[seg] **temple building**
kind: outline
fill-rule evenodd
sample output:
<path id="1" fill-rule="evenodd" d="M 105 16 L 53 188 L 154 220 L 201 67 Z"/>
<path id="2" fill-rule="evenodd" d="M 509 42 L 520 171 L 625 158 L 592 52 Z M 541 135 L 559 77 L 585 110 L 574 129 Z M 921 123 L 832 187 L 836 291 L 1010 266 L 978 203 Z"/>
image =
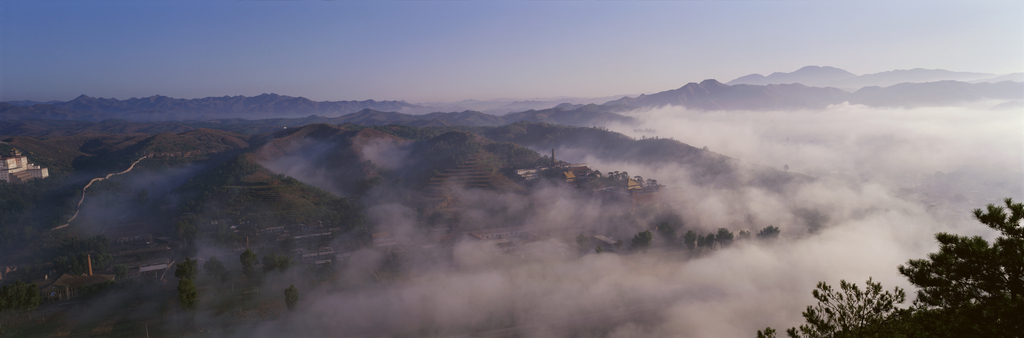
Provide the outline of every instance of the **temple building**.
<path id="1" fill-rule="evenodd" d="M 0 157 L 0 180 L 15 183 L 21 183 L 34 178 L 43 178 L 48 177 L 48 169 L 29 163 L 27 157 L 23 156 L 20 151 L 14 148 L 10 154 Z"/>

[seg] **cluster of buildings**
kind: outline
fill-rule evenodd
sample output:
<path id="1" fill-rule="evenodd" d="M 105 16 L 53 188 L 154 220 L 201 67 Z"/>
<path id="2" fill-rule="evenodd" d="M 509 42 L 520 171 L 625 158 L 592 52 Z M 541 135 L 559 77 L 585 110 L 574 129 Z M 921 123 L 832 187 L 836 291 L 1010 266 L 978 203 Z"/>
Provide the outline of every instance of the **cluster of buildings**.
<path id="1" fill-rule="evenodd" d="M 568 184 L 572 184 L 588 180 L 593 173 L 600 177 L 600 173 L 594 172 L 590 169 L 586 163 L 569 164 L 567 163 L 559 163 L 555 158 L 555 150 L 552 148 L 551 161 L 551 166 L 542 166 L 534 168 L 520 169 L 516 170 L 517 175 L 528 181 L 536 180 L 540 177 L 542 173 L 553 170 L 559 173 L 561 178 Z"/>
<path id="2" fill-rule="evenodd" d="M 181 245 L 175 240 L 164 237 L 157 237 L 142 231 L 133 231 L 128 227 L 112 227 L 113 231 L 105 234 L 111 241 L 108 252 L 113 259 L 103 271 L 94 271 L 91 253 L 86 256 L 86 272 L 80 274 L 64 273 L 57 277 L 50 263 L 32 268 L 32 264 L 17 264 L 6 266 L 0 266 L 0 285 L 20 280 L 29 281 L 38 287 L 41 297 L 45 301 L 58 301 L 70 299 L 90 290 L 96 291 L 98 286 L 104 283 L 114 282 L 118 275 L 113 273 L 116 265 L 123 265 L 127 268 L 125 272 L 127 277 L 161 279 L 173 265 L 171 258 L 177 255 Z M 50 272 L 40 271 L 41 268 Z"/>
<path id="3" fill-rule="evenodd" d="M 482 242 L 493 246 L 507 253 L 515 252 L 522 249 L 527 244 L 534 242 L 546 240 L 559 240 L 571 245 L 576 242 L 579 236 L 585 236 L 590 242 L 601 246 L 609 251 L 613 251 L 620 247 L 622 243 L 609 236 L 597 235 L 591 230 L 580 227 L 554 227 L 548 228 L 536 227 L 517 226 L 511 227 L 492 228 L 453 233 L 448 229 L 432 229 L 422 237 L 417 239 L 392 234 L 388 232 L 373 233 L 373 247 L 382 250 L 426 254 L 438 244 L 443 245 L 453 245 L 457 239 Z"/>
<path id="4" fill-rule="evenodd" d="M 603 178 L 600 172 L 591 170 L 586 163 L 571 164 L 554 161 L 555 156 L 554 149 L 552 149 L 552 166 L 523 169 L 517 169 L 516 172 L 519 176 L 528 181 L 537 180 L 543 175 L 547 177 L 552 177 L 557 174 L 559 179 L 564 181 L 566 185 L 581 188 L 584 182 L 588 182 L 593 178 Z M 655 183 L 646 185 L 631 178 L 626 178 L 621 184 L 596 188 L 593 192 L 608 198 L 626 200 L 636 207 L 657 202 L 661 186 Z"/>
<path id="5" fill-rule="evenodd" d="M 116 276 L 111 274 L 93 274 L 91 255 L 86 257 L 88 266 L 87 272 L 77 275 L 65 273 L 56 278 L 51 278 L 49 273 L 41 277 L 43 278 L 32 280 L 31 283 L 36 285 L 43 301 L 53 301 L 66 300 L 76 296 L 90 288 L 95 289 L 94 285 L 115 281 Z M 0 266 L 0 284 L 6 284 L 14 281 L 31 279 L 32 273 L 23 269 L 19 269 L 19 265 Z"/>
<path id="6" fill-rule="evenodd" d="M 76 296 L 85 287 L 100 283 L 113 282 L 115 279 L 115 275 L 105 274 L 93 274 L 91 256 L 88 256 L 88 271 L 78 276 L 65 273 L 57 279 L 50 280 L 48 275 L 40 282 L 36 282 L 43 300 L 51 301 L 66 300 Z"/>
<path id="7" fill-rule="evenodd" d="M 529 229 L 522 227 L 508 227 L 504 228 L 497 228 L 474 231 L 467 233 L 467 237 L 492 244 L 507 252 L 515 251 L 519 247 L 527 243 L 540 239 L 540 237 Z"/>
<path id="8" fill-rule="evenodd" d="M 311 224 L 295 224 L 260 228 L 257 222 L 249 221 L 240 221 L 236 222 L 229 219 L 218 219 L 209 221 L 209 225 L 203 227 L 205 235 L 212 236 L 218 227 L 222 227 L 244 239 L 244 247 L 235 248 L 238 253 L 248 248 L 256 251 L 263 247 L 274 246 L 285 249 L 295 261 L 307 262 L 314 264 L 318 267 L 332 264 L 337 261 L 340 255 L 331 244 L 335 233 L 340 231 L 340 227 L 330 227 L 319 221 Z"/>
<path id="9" fill-rule="evenodd" d="M 111 240 L 109 252 L 116 260 L 120 257 L 158 256 L 171 257 L 181 248 L 182 243 L 175 239 L 168 237 L 164 237 L 154 236 L 150 229 L 148 229 L 144 223 L 135 223 L 119 226 L 112 226 L 105 229 L 102 234 Z M 133 269 L 139 266 L 134 264 Z"/>
<path id="10" fill-rule="evenodd" d="M 51 263 L 43 265 L 19 264 L 0 266 L 0 284 L 8 284 L 17 281 L 29 281 L 37 286 L 43 301 L 60 301 L 70 299 L 81 295 L 85 292 L 96 291 L 105 283 L 114 282 L 117 278 L 115 266 L 123 264 L 126 268 L 126 277 L 158 279 L 166 275 L 168 270 L 173 267 L 174 261 L 170 258 L 177 255 L 180 246 L 176 240 L 164 237 L 155 237 L 151 234 L 139 232 L 112 232 L 105 235 L 112 239 L 108 252 L 113 259 L 103 271 L 94 271 L 92 254 L 86 254 L 86 271 L 80 274 L 64 273 L 57 276 Z M 125 227 L 114 227 L 118 231 L 125 231 Z"/>
<path id="11" fill-rule="evenodd" d="M 78 275 L 65 273 L 55 278 L 51 271 L 35 280 L 32 272 L 24 269 L 19 269 L 19 265 L 0 266 L 0 284 L 5 284 L 9 281 L 33 279 L 32 283 L 36 284 L 44 301 L 59 301 L 71 299 L 97 288 L 101 284 L 115 281 L 118 275 L 112 274 L 115 265 L 123 265 L 127 268 L 125 277 L 152 280 L 162 280 L 172 273 L 176 262 L 175 258 L 180 254 L 181 242 L 170 238 L 156 236 L 138 224 L 111 227 L 104 230 L 104 235 L 111 239 L 109 251 L 114 260 L 105 272 L 94 273 L 91 255 L 87 255 L 87 272 Z M 260 247 L 265 244 L 288 240 L 293 242 L 297 248 L 292 250 L 292 256 L 297 261 L 305 262 L 319 266 L 331 264 L 340 257 L 344 258 L 346 254 L 336 252 L 334 248 L 322 244 L 327 242 L 333 228 L 325 228 L 321 224 L 311 225 L 300 224 L 296 225 L 256 229 L 255 224 L 243 222 L 233 222 L 229 220 L 215 220 L 210 222 L 214 225 L 231 224 L 229 229 L 246 233 L 250 231 L 255 242 L 253 247 Z"/>
<path id="12" fill-rule="evenodd" d="M 525 180 L 530 181 L 540 178 L 540 175 L 546 171 L 554 170 L 560 173 L 560 178 L 565 180 L 566 184 L 573 184 L 578 182 L 582 182 L 594 175 L 600 178 L 600 174 L 591 170 L 584 162 L 579 164 L 561 164 L 548 167 L 541 167 L 525 169 L 517 169 L 516 173 Z"/>
<path id="13" fill-rule="evenodd" d="M 48 177 L 48 169 L 40 167 L 29 162 L 27 158 L 18 150 L 14 149 L 7 155 L 0 156 L 0 180 L 13 183 L 22 183 L 31 179 Z"/>

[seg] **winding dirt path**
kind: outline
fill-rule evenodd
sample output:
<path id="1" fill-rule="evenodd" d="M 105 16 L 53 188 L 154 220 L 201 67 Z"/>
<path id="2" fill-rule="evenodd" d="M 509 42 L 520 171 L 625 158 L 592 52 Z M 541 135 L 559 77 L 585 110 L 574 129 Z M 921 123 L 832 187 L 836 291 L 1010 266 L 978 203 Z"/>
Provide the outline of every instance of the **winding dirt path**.
<path id="1" fill-rule="evenodd" d="M 124 174 L 129 172 L 133 169 L 135 165 L 144 159 L 151 157 L 153 155 L 147 155 L 132 163 L 129 168 L 121 172 L 113 173 L 109 174 L 104 177 L 100 177 L 92 179 L 82 190 L 82 195 L 80 200 L 77 205 L 76 211 L 72 217 L 64 224 L 51 229 L 52 230 L 56 230 L 64 228 L 69 226 L 70 222 L 74 220 L 78 215 L 80 211 L 82 202 L 83 203 L 86 196 L 85 192 L 93 183 L 107 179 L 113 176 Z"/>

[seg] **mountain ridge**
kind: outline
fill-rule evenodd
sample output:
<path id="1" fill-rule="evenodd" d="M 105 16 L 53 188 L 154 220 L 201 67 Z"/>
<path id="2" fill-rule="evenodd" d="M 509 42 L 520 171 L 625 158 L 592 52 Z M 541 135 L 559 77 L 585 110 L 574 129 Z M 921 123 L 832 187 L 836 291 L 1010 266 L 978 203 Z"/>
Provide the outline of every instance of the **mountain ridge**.
<path id="1" fill-rule="evenodd" d="M 635 107 L 655 107 L 671 105 L 703 110 L 724 110 L 735 109 L 754 110 L 804 108 L 823 108 L 830 104 L 838 103 L 848 94 L 840 89 L 811 87 L 797 84 L 768 85 L 764 86 L 752 85 L 736 85 L 730 86 L 713 79 L 709 79 L 698 83 L 691 82 L 679 88 L 648 95 L 642 95 L 635 98 L 626 97 L 605 103 L 605 105 L 625 105 Z"/>
<path id="2" fill-rule="evenodd" d="M 856 77 L 857 75 L 838 68 L 827 66 L 822 67 L 816 66 L 806 66 L 790 73 L 780 72 L 774 72 L 767 76 L 756 74 L 752 74 L 740 77 L 726 83 L 730 85 L 742 84 L 759 85 L 780 84 L 799 83 L 810 86 L 821 83 L 826 83 Z"/>
<path id="3" fill-rule="evenodd" d="M 0 112 L 21 116 L 44 115 L 51 116 L 57 119 L 73 119 L 99 121 L 112 118 L 119 118 L 134 121 L 154 121 L 167 120 L 168 115 L 176 120 L 204 120 L 241 117 L 246 118 L 291 117 L 312 115 L 331 116 L 340 116 L 368 108 L 380 110 L 401 111 L 420 111 L 430 108 L 411 104 L 404 101 L 377 101 L 373 100 L 353 101 L 313 101 L 307 98 L 265 93 L 257 96 L 229 96 L 188 99 L 173 98 L 161 95 L 123 100 L 91 97 L 84 94 L 65 102 L 51 102 L 29 106 L 21 106 L 9 103 L 0 103 Z"/>
<path id="4" fill-rule="evenodd" d="M 925 69 L 921 68 L 907 69 L 900 69 L 868 74 L 857 75 L 838 68 L 827 66 L 806 66 L 792 72 L 775 72 L 766 77 L 757 73 L 742 76 L 726 83 L 730 85 L 745 84 L 760 85 L 799 83 L 807 86 L 820 87 L 834 87 L 854 91 L 863 87 L 874 86 L 886 87 L 902 83 L 922 83 L 948 80 L 961 81 L 971 81 L 999 77 L 998 74 L 950 71 L 942 69 Z"/>
<path id="5" fill-rule="evenodd" d="M 600 104 L 581 104 L 563 103 L 547 109 L 519 111 L 499 116 L 472 110 L 412 114 L 402 111 L 413 106 L 401 101 L 330 101 L 318 102 L 303 98 L 270 94 L 248 97 L 241 96 L 184 100 L 159 95 L 125 100 L 95 98 L 84 95 L 58 105 L 40 104 L 26 107 L 0 101 L 0 121 L 56 120 L 101 121 L 116 119 L 132 122 L 179 121 L 195 127 L 209 126 L 220 129 L 228 125 L 244 125 L 245 129 L 231 130 L 238 133 L 251 134 L 313 123 L 376 125 L 399 124 L 422 127 L 469 126 L 498 126 L 521 121 L 583 126 L 618 124 L 635 124 L 636 119 L 620 113 L 644 107 L 678 106 L 701 110 L 744 110 L 823 109 L 830 105 L 846 102 L 871 106 L 895 106 L 904 107 L 944 105 L 983 99 L 1024 100 L 1024 82 L 1009 81 L 972 83 L 951 80 L 917 83 L 904 83 L 888 86 L 867 86 L 855 91 L 848 91 L 835 87 L 816 87 L 798 83 L 761 85 L 745 84 L 728 85 L 712 79 L 692 82 L 675 89 L 632 97 L 626 96 Z M 805 73 L 824 71 L 842 75 L 837 68 L 821 67 L 803 67 Z M 19 127 L 32 128 L 28 122 Z M 424 110 L 430 107 L 414 106 Z"/>
<path id="6" fill-rule="evenodd" d="M 791 84 L 751 85 L 744 84 L 726 85 L 711 78 L 698 83 L 691 82 L 680 88 L 632 98 L 628 97 L 608 102 L 604 105 L 617 105 L 638 108 L 662 107 L 671 105 L 700 110 L 763 110 L 786 109 L 823 109 L 830 105 L 846 102 L 879 107 L 883 106 L 894 107 L 936 106 L 986 99 L 1019 100 L 1024 98 L 1024 83 L 1009 81 L 975 84 L 957 81 L 941 81 L 921 83 L 903 83 L 885 87 L 869 86 L 852 93 L 833 87 L 810 87 L 799 83 Z"/>

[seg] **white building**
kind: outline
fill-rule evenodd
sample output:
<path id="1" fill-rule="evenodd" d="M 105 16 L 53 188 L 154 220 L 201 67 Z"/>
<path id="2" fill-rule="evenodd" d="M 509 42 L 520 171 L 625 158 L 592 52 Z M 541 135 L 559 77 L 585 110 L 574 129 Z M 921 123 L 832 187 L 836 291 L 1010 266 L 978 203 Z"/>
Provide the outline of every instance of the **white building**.
<path id="1" fill-rule="evenodd" d="M 48 169 L 29 163 L 27 157 L 23 156 L 19 150 L 15 149 L 9 155 L 0 157 L 0 180 L 15 183 L 21 183 L 34 178 L 43 178 L 48 177 Z"/>
<path id="2" fill-rule="evenodd" d="M 516 171 L 518 175 L 522 177 L 526 180 L 533 180 L 538 178 L 538 169 L 517 169 Z"/>

